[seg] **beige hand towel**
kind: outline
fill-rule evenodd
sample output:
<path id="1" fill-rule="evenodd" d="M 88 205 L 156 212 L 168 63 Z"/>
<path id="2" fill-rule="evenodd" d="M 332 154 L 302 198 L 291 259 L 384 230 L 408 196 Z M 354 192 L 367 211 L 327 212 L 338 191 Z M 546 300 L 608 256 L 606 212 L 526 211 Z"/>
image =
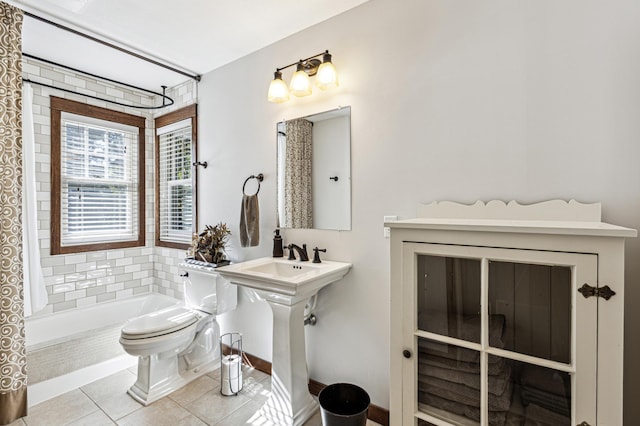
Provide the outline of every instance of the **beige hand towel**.
<path id="1" fill-rule="evenodd" d="M 242 247 L 251 247 L 259 245 L 259 203 L 257 194 L 251 195 L 244 194 L 242 199 L 240 225 L 240 241 Z"/>

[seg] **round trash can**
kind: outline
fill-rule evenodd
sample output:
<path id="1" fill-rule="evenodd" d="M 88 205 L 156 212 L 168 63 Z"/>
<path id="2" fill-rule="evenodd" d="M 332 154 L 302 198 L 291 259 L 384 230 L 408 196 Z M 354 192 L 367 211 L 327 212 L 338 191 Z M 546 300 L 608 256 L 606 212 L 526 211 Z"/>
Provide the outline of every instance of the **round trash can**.
<path id="1" fill-rule="evenodd" d="M 326 387 L 319 393 L 319 401 L 323 426 L 365 426 L 367 421 L 367 413 L 370 402 L 370 398 L 366 391 L 358 386 L 347 383 L 336 383 Z"/>

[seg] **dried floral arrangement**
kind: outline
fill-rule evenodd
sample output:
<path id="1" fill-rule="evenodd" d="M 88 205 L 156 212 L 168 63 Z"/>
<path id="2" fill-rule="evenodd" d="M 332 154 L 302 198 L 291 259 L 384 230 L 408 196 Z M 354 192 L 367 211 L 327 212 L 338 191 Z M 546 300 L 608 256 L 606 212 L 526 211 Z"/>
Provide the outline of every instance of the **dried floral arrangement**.
<path id="1" fill-rule="evenodd" d="M 231 232 L 225 223 L 221 222 L 214 226 L 206 225 L 204 230 L 201 234 L 194 233 L 192 239 L 192 245 L 190 249 L 190 254 L 197 260 L 215 264 L 220 264 L 229 263 L 226 259 L 225 246 L 228 241 Z"/>

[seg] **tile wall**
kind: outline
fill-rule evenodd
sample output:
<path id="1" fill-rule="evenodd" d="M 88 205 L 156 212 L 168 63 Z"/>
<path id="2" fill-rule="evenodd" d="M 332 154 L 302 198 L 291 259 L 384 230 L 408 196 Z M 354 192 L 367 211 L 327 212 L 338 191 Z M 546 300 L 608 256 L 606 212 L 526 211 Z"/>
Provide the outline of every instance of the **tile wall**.
<path id="1" fill-rule="evenodd" d="M 153 291 L 181 299 L 183 298 L 182 282 L 179 276 L 180 271 L 177 265 L 185 259 L 185 251 L 173 249 L 157 247 L 154 253 L 154 284 Z M 157 116 L 166 114 L 175 110 L 194 103 L 197 101 L 197 82 L 190 80 L 182 84 L 167 90 L 166 95 L 173 99 L 175 104 L 167 108 L 156 114 Z"/>
<path id="2" fill-rule="evenodd" d="M 154 248 L 154 178 L 153 115 L 148 111 L 129 108 L 33 84 L 34 98 L 33 107 L 35 128 L 36 158 L 36 182 L 38 209 L 38 231 L 42 265 L 49 297 L 49 304 L 35 315 L 40 315 L 92 305 L 98 303 L 126 298 L 154 291 L 177 297 L 182 295 L 177 265 L 185 254 L 179 250 Z M 50 197 L 51 179 L 50 116 L 49 95 L 56 96 L 145 117 L 147 126 L 145 146 L 146 164 L 146 243 L 144 247 L 52 256 L 50 252 Z M 23 74 L 25 78 L 91 95 L 126 103 L 153 105 L 159 101 L 156 97 L 39 62 L 25 58 L 23 62 Z M 196 83 L 190 81 L 171 89 L 166 93 L 175 100 L 175 105 L 163 110 L 159 115 L 192 103 L 197 99 Z"/>

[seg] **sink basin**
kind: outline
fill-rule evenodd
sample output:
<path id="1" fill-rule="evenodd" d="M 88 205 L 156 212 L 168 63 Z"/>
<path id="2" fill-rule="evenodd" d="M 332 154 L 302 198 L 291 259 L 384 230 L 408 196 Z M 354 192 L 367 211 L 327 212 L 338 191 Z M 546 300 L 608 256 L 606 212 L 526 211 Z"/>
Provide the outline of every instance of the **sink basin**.
<path id="1" fill-rule="evenodd" d="M 266 257 L 250 261 L 233 264 L 215 269 L 222 277 L 235 284 L 255 289 L 287 296 L 296 296 L 307 297 L 313 294 L 323 287 L 342 278 L 347 274 L 351 267 L 350 263 L 331 261 L 324 261 L 320 263 L 304 262 L 279 258 Z"/>
<path id="2" fill-rule="evenodd" d="M 246 271 L 273 276 L 276 277 L 289 278 L 296 277 L 302 274 L 305 274 L 312 271 L 317 271 L 316 267 L 305 265 L 292 264 L 288 262 L 280 261 L 282 262 L 270 262 L 247 268 Z"/>

